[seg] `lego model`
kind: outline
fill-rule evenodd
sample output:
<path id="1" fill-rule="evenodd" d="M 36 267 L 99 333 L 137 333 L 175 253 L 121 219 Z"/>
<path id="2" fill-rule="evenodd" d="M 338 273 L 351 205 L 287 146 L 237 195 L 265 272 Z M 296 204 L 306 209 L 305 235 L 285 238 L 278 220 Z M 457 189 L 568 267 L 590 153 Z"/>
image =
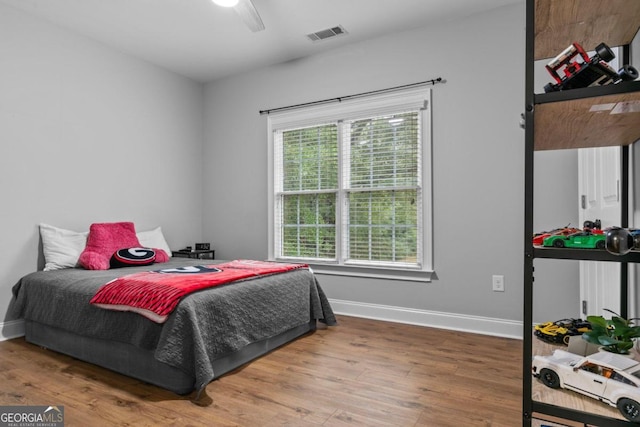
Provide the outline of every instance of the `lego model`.
<path id="1" fill-rule="evenodd" d="M 532 366 L 532 375 L 548 387 L 556 389 L 561 388 L 574 391 L 616 407 L 627 420 L 636 422 L 640 421 L 640 376 L 640 362 L 624 356 L 607 352 L 600 352 L 584 357 L 559 349 L 549 356 L 534 356 Z"/>
<path id="2" fill-rule="evenodd" d="M 532 242 L 534 246 L 542 246 L 544 239 L 556 235 L 563 235 L 565 236 L 576 233 L 581 231 L 580 229 L 567 226 L 565 227 L 557 228 L 550 231 L 539 232 L 534 234 Z M 584 221 L 582 231 L 590 231 L 594 234 L 605 234 L 601 229 L 601 222 L 598 218 L 594 221 L 589 221 L 591 220 Z"/>
<path id="3" fill-rule="evenodd" d="M 549 231 L 534 234 L 532 242 L 534 246 L 542 246 L 544 239 L 554 235 L 567 235 L 575 233 L 582 230 L 575 228 L 566 226 L 568 227 L 559 228 Z"/>
<path id="4" fill-rule="evenodd" d="M 555 321 L 542 323 L 534 326 L 534 335 L 544 341 L 555 344 L 563 344 L 568 345 L 570 336 L 580 335 L 583 333 L 591 330 L 591 325 L 588 321 L 584 321 L 581 319 L 568 318 Z"/>
<path id="5" fill-rule="evenodd" d="M 543 247 L 568 248 L 606 249 L 606 236 L 603 234 L 596 234 L 589 230 L 587 231 L 582 231 L 565 236 L 561 235 L 557 235 L 551 236 L 543 240 Z"/>
<path id="6" fill-rule="evenodd" d="M 621 81 L 631 81 L 637 79 L 639 75 L 637 69 L 630 65 L 625 65 L 617 72 L 606 63 L 616 58 L 613 52 L 604 42 L 595 47 L 595 54 L 590 58 L 582 46 L 577 43 L 573 43 L 547 64 L 546 68 L 555 81 L 544 86 L 544 92 L 549 92 L 617 83 Z"/>
<path id="7" fill-rule="evenodd" d="M 604 232 L 601 225 L 601 220 L 597 219 L 595 221 L 585 220 L 583 224 L 583 231 L 590 231 L 594 234 L 604 234 Z"/>

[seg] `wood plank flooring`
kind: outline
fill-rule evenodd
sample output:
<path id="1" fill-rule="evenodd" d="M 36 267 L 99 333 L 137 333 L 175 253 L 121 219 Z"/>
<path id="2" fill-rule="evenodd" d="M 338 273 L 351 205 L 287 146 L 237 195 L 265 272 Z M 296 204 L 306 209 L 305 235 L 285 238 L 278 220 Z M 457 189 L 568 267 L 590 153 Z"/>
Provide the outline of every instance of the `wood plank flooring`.
<path id="1" fill-rule="evenodd" d="M 22 338 L 0 342 L 0 405 L 63 405 L 65 412 L 65 426 L 356 426 L 512 427 L 521 425 L 521 389 L 522 341 L 342 316 L 338 316 L 339 326 L 321 329 L 281 348 L 209 384 L 205 395 L 196 403 L 191 395 L 183 397 L 150 385 L 27 343 Z"/>

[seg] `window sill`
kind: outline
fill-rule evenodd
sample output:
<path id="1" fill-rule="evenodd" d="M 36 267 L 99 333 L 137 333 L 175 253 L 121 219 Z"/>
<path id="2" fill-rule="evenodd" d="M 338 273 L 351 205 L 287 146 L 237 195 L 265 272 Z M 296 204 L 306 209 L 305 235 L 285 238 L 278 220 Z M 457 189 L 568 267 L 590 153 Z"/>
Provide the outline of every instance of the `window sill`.
<path id="1" fill-rule="evenodd" d="M 329 275 L 355 277 L 369 278 L 418 282 L 431 282 L 434 275 L 434 271 L 416 270 L 404 270 L 385 268 L 366 267 L 358 266 L 344 266 L 308 263 L 314 273 L 320 275 Z"/>

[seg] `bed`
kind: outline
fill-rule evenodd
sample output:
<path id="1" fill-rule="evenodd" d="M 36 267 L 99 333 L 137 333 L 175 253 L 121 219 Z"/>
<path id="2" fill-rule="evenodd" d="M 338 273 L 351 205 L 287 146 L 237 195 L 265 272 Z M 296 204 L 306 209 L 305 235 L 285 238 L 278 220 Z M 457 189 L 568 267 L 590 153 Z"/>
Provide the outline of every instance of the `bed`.
<path id="1" fill-rule="evenodd" d="M 87 270 L 80 268 L 69 268 L 52 271 L 39 271 L 24 276 L 13 288 L 12 310 L 15 316 L 25 320 L 25 337 L 28 342 L 92 363 L 183 395 L 197 391 L 198 395 L 214 379 L 286 343 L 315 330 L 318 321 L 332 326 L 337 322 L 326 297 L 310 269 L 297 269 L 277 274 L 248 279 L 196 292 L 183 298 L 164 323 L 156 323 L 136 313 L 107 310 L 90 304 L 90 300 L 103 285 L 119 276 L 155 269 L 157 265 L 102 270 Z M 162 265 L 162 269 L 217 263 L 221 262 L 172 258 Z"/>

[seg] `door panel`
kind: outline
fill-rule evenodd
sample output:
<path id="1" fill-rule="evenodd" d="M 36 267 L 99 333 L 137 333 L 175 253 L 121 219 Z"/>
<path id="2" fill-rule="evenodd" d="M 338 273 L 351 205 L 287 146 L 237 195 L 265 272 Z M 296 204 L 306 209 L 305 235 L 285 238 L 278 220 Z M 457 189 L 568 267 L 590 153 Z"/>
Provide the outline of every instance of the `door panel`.
<path id="1" fill-rule="evenodd" d="M 600 218 L 603 229 L 611 226 L 620 225 L 621 212 L 620 197 L 620 167 L 621 151 L 620 147 L 604 147 L 578 150 L 580 206 L 580 212 L 579 216 L 581 224 L 586 220 L 593 221 Z M 580 308 L 582 315 L 605 315 L 604 308 L 620 313 L 620 265 L 616 263 L 585 261 L 580 261 L 580 285 L 581 301 L 586 301 L 586 313 L 581 302 Z"/>
<path id="2" fill-rule="evenodd" d="M 607 212 L 607 219 L 613 221 L 612 225 L 620 225 L 620 163 L 621 156 L 620 147 L 612 147 L 608 149 L 601 149 L 600 164 L 601 173 L 600 180 L 602 191 L 602 196 L 601 201 L 603 205 L 603 209 Z M 616 215 L 614 218 L 612 215 Z"/>

